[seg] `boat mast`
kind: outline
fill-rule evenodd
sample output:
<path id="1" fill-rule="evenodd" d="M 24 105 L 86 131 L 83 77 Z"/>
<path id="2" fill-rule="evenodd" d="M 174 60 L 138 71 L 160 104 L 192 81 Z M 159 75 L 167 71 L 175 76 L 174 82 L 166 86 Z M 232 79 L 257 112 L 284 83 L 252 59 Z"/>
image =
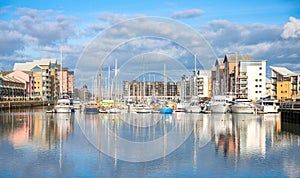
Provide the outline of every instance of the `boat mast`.
<path id="1" fill-rule="evenodd" d="M 62 52 L 62 46 L 60 49 L 60 99 L 62 97 L 62 93 L 63 85 L 62 87 L 63 83 L 63 78 L 62 63 L 62 57 L 63 59 Z"/>
<path id="2" fill-rule="evenodd" d="M 116 86 L 117 82 L 117 59 L 115 59 L 115 67 L 114 80 L 114 84 L 113 85 L 114 89 L 113 87 L 114 93 L 114 102 L 115 104 L 116 96 L 116 90 L 117 84 Z"/>
<path id="3" fill-rule="evenodd" d="M 235 58 L 236 62 L 235 69 L 235 73 L 234 78 L 235 76 L 234 80 L 235 84 L 234 82 L 235 90 L 234 91 L 236 98 L 238 98 L 237 95 L 237 76 L 236 78 L 237 72 L 237 66 L 238 68 L 237 59 L 237 54 L 235 55 L 236 57 Z"/>
<path id="4" fill-rule="evenodd" d="M 167 86 L 166 75 L 166 66 L 164 63 L 164 89 L 163 96 L 164 94 L 164 99 L 166 99 Z"/>
<path id="5" fill-rule="evenodd" d="M 107 96 L 108 94 L 107 98 L 110 99 L 111 99 L 110 90 L 110 64 L 108 67 L 108 73 L 107 86 Z"/>
<path id="6" fill-rule="evenodd" d="M 98 104 L 101 100 L 101 94 L 102 80 L 102 64 L 104 63 L 101 62 L 99 71 L 99 75 L 98 90 Z"/>

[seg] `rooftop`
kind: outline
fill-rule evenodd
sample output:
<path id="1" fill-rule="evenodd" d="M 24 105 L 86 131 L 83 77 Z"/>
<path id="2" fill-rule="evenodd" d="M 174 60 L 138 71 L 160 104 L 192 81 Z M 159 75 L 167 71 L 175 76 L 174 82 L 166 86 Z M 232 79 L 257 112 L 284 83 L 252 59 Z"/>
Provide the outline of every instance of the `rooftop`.
<path id="1" fill-rule="evenodd" d="M 234 62 L 242 60 L 253 60 L 253 59 L 252 55 L 246 54 L 226 54 L 224 59 L 223 62 L 224 63 L 226 59 L 228 62 Z"/>
<path id="2" fill-rule="evenodd" d="M 297 74 L 291 71 L 284 67 L 278 67 L 270 66 L 271 70 L 272 70 L 277 73 L 278 73 L 283 76 L 286 76 L 297 75 Z"/>

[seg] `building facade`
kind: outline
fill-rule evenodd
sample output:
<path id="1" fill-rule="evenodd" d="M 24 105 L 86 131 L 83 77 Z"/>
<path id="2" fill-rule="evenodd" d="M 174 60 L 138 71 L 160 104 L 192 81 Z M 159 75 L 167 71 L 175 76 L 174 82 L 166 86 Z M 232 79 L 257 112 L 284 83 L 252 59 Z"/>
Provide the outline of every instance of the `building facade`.
<path id="1" fill-rule="evenodd" d="M 19 63 L 15 63 L 13 71 L 21 71 L 27 73 L 31 73 L 33 77 L 33 86 L 32 97 L 38 100 L 54 100 L 59 98 L 63 94 L 67 94 L 73 96 L 74 90 L 74 71 L 68 71 L 68 68 L 63 68 L 63 70 L 60 70 L 60 64 L 59 66 L 56 59 L 43 58 L 39 60 L 35 60 L 31 62 Z"/>
<path id="2" fill-rule="evenodd" d="M 271 66 L 271 71 L 272 95 L 271 97 L 278 100 L 283 101 L 287 101 L 296 100 L 300 98 L 300 74 L 297 74 L 291 71 L 284 67 L 275 67 Z"/>
<path id="3" fill-rule="evenodd" d="M 3 101 L 10 101 L 23 100 L 25 97 L 25 84 L 22 82 L 14 78 L 9 77 L 0 75 L 0 100 Z"/>
<path id="4" fill-rule="evenodd" d="M 151 98 L 161 99 L 165 98 L 166 99 L 172 99 L 179 95 L 178 94 L 177 83 L 175 82 L 167 82 L 165 87 L 165 82 L 156 81 L 152 82 L 146 81 L 140 81 L 134 80 L 130 82 L 128 81 L 123 81 L 123 86 L 122 84 L 123 92 L 123 96 L 125 100 L 129 99 L 139 101 Z"/>
<path id="5" fill-rule="evenodd" d="M 33 76 L 31 72 L 15 71 L 12 72 L 6 75 L 7 77 L 14 78 L 20 81 L 25 84 L 25 99 L 27 100 L 32 99 L 34 86 L 34 80 Z"/>

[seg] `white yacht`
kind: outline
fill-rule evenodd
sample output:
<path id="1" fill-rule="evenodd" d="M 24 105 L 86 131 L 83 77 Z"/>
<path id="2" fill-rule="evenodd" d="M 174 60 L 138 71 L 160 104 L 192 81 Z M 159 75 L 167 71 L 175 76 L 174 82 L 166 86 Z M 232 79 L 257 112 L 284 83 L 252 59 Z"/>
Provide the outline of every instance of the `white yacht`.
<path id="1" fill-rule="evenodd" d="M 137 105 L 134 109 L 136 113 L 152 113 L 152 109 L 153 110 L 150 106 L 148 106 L 145 104 L 141 104 Z"/>
<path id="2" fill-rule="evenodd" d="M 278 100 L 259 100 L 256 102 L 256 106 L 259 112 L 264 113 L 278 113 L 279 105 L 279 104 Z"/>
<path id="3" fill-rule="evenodd" d="M 80 100 L 74 100 L 73 102 L 73 106 L 75 110 L 75 111 L 79 111 L 80 113 L 81 109 L 81 106 L 82 108 Z"/>
<path id="4" fill-rule="evenodd" d="M 55 109 L 54 107 L 56 113 L 71 113 L 73 108 L 71 105 L 71 103 L 70 99 L 66 98 L 61 98 L 63 99 L 59 99 L 57 102 L 57 105 L 55 107 Z"/>
<path id="5" fill-rule="evenodd" d="M 204 105 L 206 104 L 202 103 L 201 104 L 197 101 L 192 101 L 189 105 L 188 109 L 187 107 L 187 112 L 194 113 L 199 113 L 204 111 L 206 106 Z"/>
<path id="6" fill-rule="evenodd" d="M 230 111 L 231 101 L 232 103 L 232 97 L 231 97 L 227 95 L 215 95 L 211 100 L 210 107 L 210 111 L 213 113 L 225 113 Z"/>
<path id="7" fill-rule="evenodd" d="M 253 105 L 252 100 L 248 99 L 236 99 L 231 106 L 232 112 L 233 113 L 251 114 L 252 114 L 256 112 L 256 108 L 254 104 Z"/>
<path id="8" fill-rule="evenodd" d="M 183 102 L 179 102 L 181 103 L 176 103 L 176 108 L 175 112 L 186 112 L 187 111 L 186 107 L 187 109 L 187 103 Z"/>

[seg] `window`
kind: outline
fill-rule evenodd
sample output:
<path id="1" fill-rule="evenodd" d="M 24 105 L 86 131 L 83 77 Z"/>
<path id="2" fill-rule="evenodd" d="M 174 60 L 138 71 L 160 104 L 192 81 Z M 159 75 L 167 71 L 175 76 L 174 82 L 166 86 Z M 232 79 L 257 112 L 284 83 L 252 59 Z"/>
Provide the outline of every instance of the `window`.
<path id="1" fill-rule="evenodd" d="M 259 70 L 262 70 L 262 67 L 259 67 Z"/>
<path id="2" fill-rule="evenodd" d="M 259 79 L 260 83 L 262 80 L 263 79 Z"/>
<path id="3" fill-rule="evenodd" d="M 255 85 L 255 87 L 258 87 L 258 85 Z"/>
<path id="4" fill-rule="evenodd" d="M 259 79 L 255 79 L 256 83 L 258 80 Z"/>
<path id="5" fill-rule="evenodd" d="M 260 77 L 262 74 L 263 73 L 259 73 Z"/>
<path id="6" fill-rule="evenodd" d="M 259 85 L 259 87 L 262 87 L 262 85 Z"/>

